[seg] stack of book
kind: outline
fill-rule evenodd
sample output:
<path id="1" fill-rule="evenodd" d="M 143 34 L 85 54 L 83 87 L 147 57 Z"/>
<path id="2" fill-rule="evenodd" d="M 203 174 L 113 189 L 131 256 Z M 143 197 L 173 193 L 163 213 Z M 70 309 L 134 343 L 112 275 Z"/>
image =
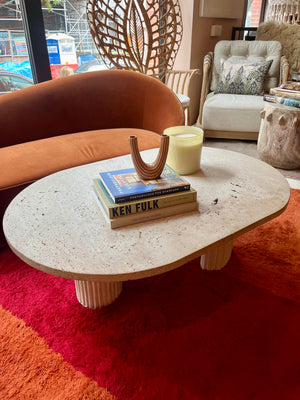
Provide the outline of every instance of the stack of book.
<path id="1" fill-rule="evenodd" d="M 300 108 L 300 82 L 288 81 L 279 86 L 280 87 L 270 88 L 270 94 L 264 94 L 264 100 L 270 102 L 282 104 L 288 106 Z"/>
<path id="2" fill-rule="evenodd" d="M 139 178 L 134 168 L 105 172 L 101 172 L 98 179 L 93 179 L 93 188 L 96 200 L 102 212 L 105 219 L 109 224 L 111 228 L 116 228 L 137 223 L 148 221 L 159 218 L 198 210 L 197 194 L 187 181 L 166 165 L 160 178 L 155 180 L 143 180 Z"/>

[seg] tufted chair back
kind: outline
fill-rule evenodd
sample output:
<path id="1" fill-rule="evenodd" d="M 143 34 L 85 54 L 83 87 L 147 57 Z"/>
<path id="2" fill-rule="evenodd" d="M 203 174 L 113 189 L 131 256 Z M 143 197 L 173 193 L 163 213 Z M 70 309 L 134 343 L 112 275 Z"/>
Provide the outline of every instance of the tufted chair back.
<path id="1" fill-rule="evenodd" d="M 214 57 L 212 73 L 212 78 L 210 88 L 211 91 L 215 91 L 217 88 L 221 71 L 221 61 L 229 59 L 241 60 L 247 60 L 253 62 L 259 62 L 273 60 L 273 61 L 268 72 L 267 78 L 265 82 L 265 91 L 268 92 L 270 88 L 278 86 L 280 75 L 280 62 L 282 46 L 279 41 L 242 41 L 244 40 L 230 41 L 224 40 L 217 43 L 214 50 Z"/>

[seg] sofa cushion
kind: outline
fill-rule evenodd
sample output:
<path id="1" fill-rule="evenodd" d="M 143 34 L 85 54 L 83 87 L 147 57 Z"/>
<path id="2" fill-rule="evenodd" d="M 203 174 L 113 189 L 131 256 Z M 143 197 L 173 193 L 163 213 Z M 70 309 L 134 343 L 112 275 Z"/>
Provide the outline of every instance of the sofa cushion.
<path id="1" fill-rule="evenodd" d="M 227 60 L 223 60 L 221 64 L 221 71 L 220 78 L 216 92 L 219 93 L 243 94 L 250 95 L 262 95 L 264 92 L 264 84 L 266 75 L 270 67 L 272 60 L 254 63 L 249 61 L 242 60 L 231 57 Z"/>
<path id="2" fill-rule="evenodd" d="M 259 132 L 260 124 L 260 110 L 262 110 L 264 105 L 263 96 L 226 94 L 219 94 L 209 93 L 205 102 L 203 112 L 203 119 L 202 123 L 203 129 L 226 131 Z"/>
<path id="3" fill-rule="evenodd" d="M 11 146 L 0 148 L 0 161 L 1 171 L 7 171 L 0 175 L 0 191 L 20 185 L 28 184 L 49 174 L 68 168 L 126 154 L 130 153 L 129 140 L 129 135 L 137 135 L 140 150 L 158 147 L 160 146 L 160 135 L 153 132 L 139 129 L 104 129 L 64 135 L 33 141 Z"/>
<path id="4" fill-rule="evenodd" d="M 210 88 L 211 92 L 217 90 L 217 86 L 220 78 L 222 60 L 226 60 L 234 56 L 238 56 L 245 61 L 254 62 L 260 62 L 272 60 L 272 64 L 268 71 L 265 83 L 264 91 L 268 92 L 271 87 L 275 87 L 279 84 L 278 80 L 280 68 L 280 62 L 282 46 L 278 41 L 250 41 L 240 40 L 232 41 L 222 40 L 217 43 L 214 50 L 214 56 L 212 74 L 212 79 Z"/>

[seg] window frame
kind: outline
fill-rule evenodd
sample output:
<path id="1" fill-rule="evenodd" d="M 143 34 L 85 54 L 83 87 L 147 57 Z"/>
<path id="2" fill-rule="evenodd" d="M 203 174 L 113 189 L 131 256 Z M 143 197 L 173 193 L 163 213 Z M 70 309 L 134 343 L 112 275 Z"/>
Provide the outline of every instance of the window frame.
<path id="1" fill-rule="evenodd" d="M 51 72 L 47 48 L 43 18 L 41 0 L 20 0 L 20 3 L 24 26 L 25 36 L 27 42 L 28 52 L 32 73 L 34 83 L 44 82 L 42 81 L 52 80 Z"/>
<path id="2" fill-rule="evenodd" d="M 261 24 L 264 20 L 265 11 L 266 11 L 267 0 L 262 0 L 261 6 L 261 10 L 259 24 Z M 244 0 L 244 12 L 242 20 L 242 27 L 244 27 L 246 22 L 247 14 L 247 12 L 249 0 Z"/>

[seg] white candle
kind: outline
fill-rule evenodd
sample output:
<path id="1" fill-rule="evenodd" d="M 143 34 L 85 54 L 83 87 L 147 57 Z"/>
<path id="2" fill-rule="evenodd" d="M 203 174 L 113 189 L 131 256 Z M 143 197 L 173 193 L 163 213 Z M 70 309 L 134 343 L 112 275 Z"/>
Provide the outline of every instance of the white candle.
<path id="1" fill-rule="evenodd" d="M 170 137 L 168 155 L 166 163 L 178 173 L 182 175 L 186 175 L 196 173 L 200 168 L 200 163 L 203 139 L 203 130 L 199 128 L 187 126 L 179 126 L 168 128 L 163 132 Z"/>

